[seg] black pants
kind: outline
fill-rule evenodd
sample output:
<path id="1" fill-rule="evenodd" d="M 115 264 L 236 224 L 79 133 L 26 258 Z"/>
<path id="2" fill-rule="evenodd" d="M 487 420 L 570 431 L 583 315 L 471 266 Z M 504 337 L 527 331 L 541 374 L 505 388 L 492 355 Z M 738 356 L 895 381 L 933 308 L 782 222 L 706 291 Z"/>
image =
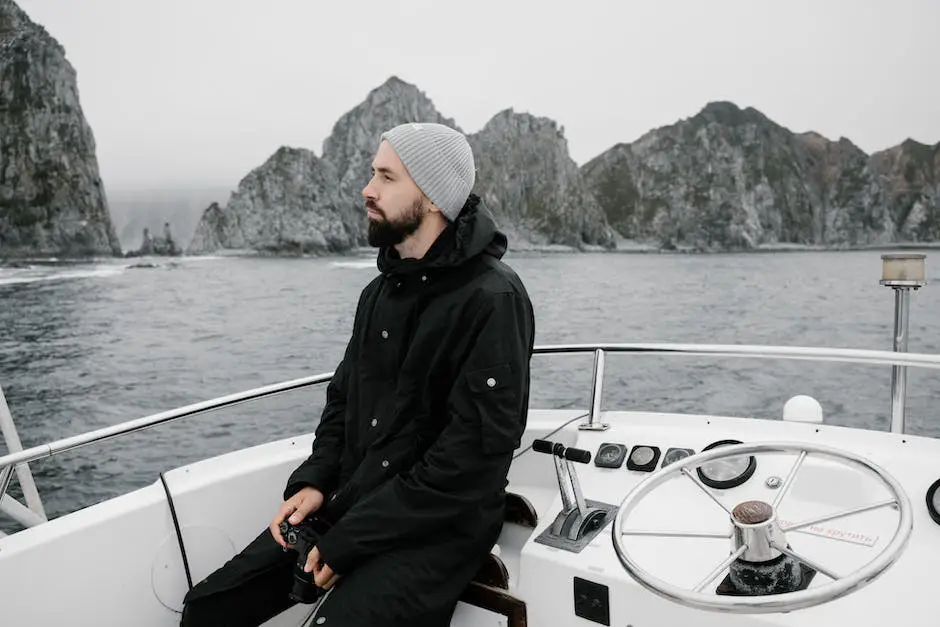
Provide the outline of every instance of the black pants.
<path id="1" fill-rule="evenodd" d="M 317 611 L 317 618 L 325 617 L 327 627 L 448 627 L 459 596 L 470 582 L 498 536 L 498 525 L 483 537 L 448 535 L 375 557 L 340 579 Z M 256 627 L 296 604 L 287 596 L 293 585 L 293 571 L 297 553 L 282 550 L 266 528 L 240 553 L 197 585 L 186 595 L 181 627 Z"/>

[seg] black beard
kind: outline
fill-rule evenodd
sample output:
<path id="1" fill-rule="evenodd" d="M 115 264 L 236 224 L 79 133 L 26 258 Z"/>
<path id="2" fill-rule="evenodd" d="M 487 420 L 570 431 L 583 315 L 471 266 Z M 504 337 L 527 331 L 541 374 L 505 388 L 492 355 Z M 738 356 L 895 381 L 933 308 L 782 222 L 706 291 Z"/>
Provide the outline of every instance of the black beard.
<path id="1" fill-rule="evenodd" d="M 418 200 L 398 219 L 393 221 L 388 219 L 368 220 L 368 237 L 369 245 L 376 248 L 400 244 L 404 239 L 415 232 L 423 222 L 424 214 L 422 201 Z M 371 202 L 367 202 L 367 207 L 378 210 Z"/>

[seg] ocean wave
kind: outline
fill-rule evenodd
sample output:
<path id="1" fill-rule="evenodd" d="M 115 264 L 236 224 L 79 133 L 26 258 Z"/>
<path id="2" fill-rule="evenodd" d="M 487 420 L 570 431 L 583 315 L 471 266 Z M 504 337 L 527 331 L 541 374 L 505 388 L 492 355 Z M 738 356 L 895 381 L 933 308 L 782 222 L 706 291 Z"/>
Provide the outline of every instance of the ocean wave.
<path id="1" fill-rule="evenodd" d="M 127 269 L 123 265 L 108 265 L 106 266 L 97 266 L 85 269 L 67 269 L 36 266 L 30 266 L 26 268 L 0 269 L 0 286 L 12 285 L 46 281 L 98 278 L 106 278 L 120 275 Z"/>
<path id="2" fill-rule="evenodd" d="M 185 255 L 173 258 L 177 261 L 182 262 L 198 262 L 207 261 L 224 260 L 229 257 L 222 255 L 208 255 Z"/>
<path id="3" fill-rule="evenodd" d="M 369 260 L 345 261 L 333 261 L 329 263 L 330 267 L 361 269 L 376 269 L 376 263 L 374 259 L 367 259 Z"/>

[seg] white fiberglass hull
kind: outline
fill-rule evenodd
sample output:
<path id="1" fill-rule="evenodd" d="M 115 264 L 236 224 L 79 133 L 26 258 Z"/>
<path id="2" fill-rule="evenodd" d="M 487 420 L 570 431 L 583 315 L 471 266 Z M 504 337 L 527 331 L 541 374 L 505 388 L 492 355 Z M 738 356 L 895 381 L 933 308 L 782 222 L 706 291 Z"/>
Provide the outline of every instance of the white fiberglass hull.
<path id="1" fill-rule="evenodd" d="M 530 450 L 518 457 L 510 474 L 510 490 L 527 498 L 539 514 L 535 531 L 507 522 L 495 551 L 510 571 L 509 593 L 525 602 L 529 625 L 582 626 L 593 624 L 575 614 L 575 577 L 607 588 L 606 610 L 611 626 L 787 626 L 820 627 L 844 622 L 855 627 L 880 626 L 896 618 L 906 626 L 937 625 L 933 578 L 940 565 L 940 528 L 926 512 L 924 493 L 940 475 L 940 440 L 807 423 L 648 413 L 607 412 L 601 418 L 612 426 L 606 431 L 577 430 L 578 420 L 554 434 L 549 433 L 581 412 L 555 410 L 532 412 L 523 447 L 542 437 L 592 452 L 590 464 L 575 464 L 585 498 L 617 506 L 650 473 L 624 468 L 598 468 L 593 461 L 603 442 L 656 446 L 664 453 L 669 447 L 687 447 L 699 452 L 709 443 L 729 438 L 745 442 L 790 441 L 823 444 L 857 453 L 886 469 L 905 488 L 913 512 L 913 532 L 899 561 L 865 587 L 838 600 L 789 613 L 729 614 L 693 609 L 658 596 L 637 583 L 624 569 L 613 547 L 610 522 L 581 552 L 564 551 L 535 541 L 562 508 L 553 462 L 549 456 Z M 158 480 L 145 488 L 0 539 L 0 614 L 4 626 L 72 625 L 165 627 L 177 624 L 187 584 L 174 525 L 162 483 Z M 308 455 L 312 436 L 308 435 L 249 448 L 164 473 L 181 526 L 192 578 L 198 581 L 227 560 L 266 527 L 279 504 L 286 476 Z M 866 563 L 891 539 L 898 512 L 886 507 L 817 525 L 788 536 L 794 548 L 842 575 Z M 853 469 L 807 458 L 778 514 L 791 522 L 870 503 L 882 497 L 875 485 Z M 729 544 L 716 539 L 640 537 L 629 542 L 636 559 L 665 580 L 691 588 L 728 554 Z M 650 496 L 650 507 L 637 511 L 639 526 L 653 529 L 710 531 L 727 524 L 726 514 L 691 482 L 680 477 Z M 741 486 L 712 492 L 730 507 L 749 499 L 773 499 L 767 477 L 786 478 L 793 457 L 758 457 L 755 474 Z M 475 627 L 507 624 L 502 616 L 460 603 L 452 625 Z M 270 625 L 301 625 L 311 608 L 300 605 L 271 621 Z M 817 574 L 810 587 L 829 583 L 825 575 Z"/>

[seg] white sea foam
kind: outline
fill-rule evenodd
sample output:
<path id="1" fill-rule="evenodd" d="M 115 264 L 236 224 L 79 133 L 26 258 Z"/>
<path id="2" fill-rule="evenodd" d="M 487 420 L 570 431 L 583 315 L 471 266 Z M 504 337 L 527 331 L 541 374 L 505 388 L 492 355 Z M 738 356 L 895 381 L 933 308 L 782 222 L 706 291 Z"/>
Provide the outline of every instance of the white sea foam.
<path id="1" fill-rule="evenodd" d="M 375 269 L 376 263 L 374 259 L 370 259 L 368 260 L 346 261 L 333 261 L 329 263 L 330 267 L 361 269 Z"/>
<path id="2" fill-rule="evenodd" d="M 29 266 L 25 268 L 0 268 L 0 286 L 30 283 L 44 281 L 98 278 L 106 278 L 120 275 L 127 269 L 123 265 L 103 265 L 86 268 L 71 268 L 40 266 Z"/>

